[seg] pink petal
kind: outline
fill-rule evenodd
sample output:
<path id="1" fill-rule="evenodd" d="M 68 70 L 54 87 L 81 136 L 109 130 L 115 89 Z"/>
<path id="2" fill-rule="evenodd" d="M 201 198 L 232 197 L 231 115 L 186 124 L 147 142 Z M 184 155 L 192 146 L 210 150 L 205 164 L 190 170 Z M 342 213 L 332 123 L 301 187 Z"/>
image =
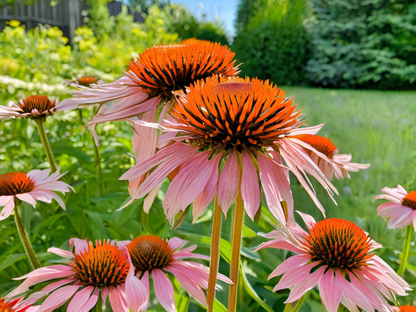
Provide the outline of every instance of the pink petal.
<path id="1" fill-rule="evenodd" d="M 351 300 L 366 311 L 369 312 L 371 311 L 374 312 L 374 309 L 366 297 L 357 289 L 341 275 L 340 271 L 336 270 L 335 284 L 339 291 L 341 291 L 343 295 L 347 298 Z"/>
<path id="2" fill-rule="evenodd" d="M 119 286 L 115 287 L 111 286 L 110 288 L 109 286 L 109 298 L 111 307 L 113 311 L 114 312 L 129 312 L 129 308 L 127 304 L 124 292 L 123 292 Z"/>
<path id="3" fill-rule="evenodd" d="M 274 287 L 273 291 L 275 291 L 291 287 L 305 280 L 310 274 L 311 269 L 317 265 L 316 261 L 315 263 L 310 264 L 293 269 L 285 273 L 280 280 L 278 284 Z"/>
<path id="4" fill-rule="evenodd" d="M 307 214 L 303 213 L 299 211 L 296 211 L 302 218 L 304 222 L 308 229 L 308 230 L 312 230 L 315 226 L 316 222 L 314 218 L 311 216 Z"/>
<path id="5" fill-rule="evenodd" d="M 153 269 L 152 274 L 154 285 L 155 292 L 158 299 L 161 305 L 169 312 L 176 312 L 176 310 L 173 286 L 171 282 L 162 270 L 158 269 Z"/>
<path id="6" fill-rule="evenodd" d="M 307 276 L 305 280 L 295 285 L 291 291 L 289 297 L 286 301 L 285 303 L 292 302 L 296 301 L 297 300 L 301 297 L 309 290 L 316 286 L 319 283 L 323 276 L 325 271 L 326 267 L 323 266 L 313 273 Z"/>
<path id="7" fill-rule="evenodd" d="M 182 286 L 188 293 L 202 304 L 202 305 L 207 306 L 207 302 L 206 299 L 205 294 L 199 286 L 191 279 L 189 275 L 185 275 L 178 272 L 174 273 L 174 274 L 177 279 Z"/>
<path id="8" fill-rule="evenodd" d="M 89 242 L 85 239 L 71 238 L 73 239 L 69 239 L 69 244 L 71 248 L 74 247 L 75 247 L 75 254 L 79 254 L 85 252 L 89 250 L 88 243 Z"/>
<path id="9" fill-rule="evenodd" d="M 243 171 L 241 183 L 241 192 L 242 198 L 244 202 L 245 209 L 250 218 L 253 220 L 261 204 L 261 196 L 259 184 L 259 179 L 256 170 L 252 161 L 246 150 L 242 155 Z"/>
<path id="10" fill-rule="evenodd" d="M 98 300 L 100 291 L 99 288 L 95 288 L 94 292 L 93 293 L 89 299 L 86 303 L 78 312 L 88 312 L 92 310 L 96 305 Z"/>
<path id="11" fill-rule="evenodd" d="M 148 292 L 143 282 L 138 279 L 134 274 L 135 269 L 131 261 L 130 255 L 127 247 L 125 247 L 130 267 L 126 280 L 125 284 L 125 288 L 126 300 L 129 307 L 135 312 L 140 312 L 141 308 L 144 304 L 147 298 Z"/>
<path id="12" fill-rule="evenodd" d="M 87 303 L 91 294 L 94 290 L 94 286 L 88 286 L 77 292 L 69 304 L 67 310 L 67 312 L 79 312 L 83 306 Z"/>
<path id="13" fill-rule="evenodd" d="M 309 255 L 296 255 L 288 258 L 281 264 L 269 275 L 268 279 L 270 279 L 274 277 L 279 276 L 289 271 L 290 270 L 297 268 L 304 265 L 308 263 L 311 259 Z"/>
<path id="14" fill-rule="evenodd" d="M 172 224 L 177 213 L 186 209 L 204 189 L 211 176 L 214 162 L 207 160 L 210 154 L 210 150 L 205 152 L 197 153 L 194 157 L 182 166 L 179 172 L 168 187 L 163 203 L 166 215 Z"/>
<path id="15" fill-rule="evenodd" d="M 193 203 L 193 223 L 199 218 L 209 205 L 213 199 L 217 190 L 218 175 L 219 167 L 219 163 L 222 157 L 222 153 L 220 153 L 210 161 L 214 162 L 211 176 L 202 192 L 196 197 Z"/>
<path id="16" fill-rule="evenodd" d="M 152 156 L 145 160 L 139 163 L 132 168 L 123 175 L 121 176 L 120 180 L 130 180 L 141 176 L 146 173 L 154 167 L 166 161 L 170 161 L 178 157 L 178 155 L 182 155 L 183 158 L 186 158 L 186 156 L 194 154 L 197 150 L 197 148 L 191 147 L 187 144 L 177 142 L 161 150 Z"/>
<path id="17" fill-rule="evenodd" d="M 283 239 L 276 239 L 274 240 L 262 243 L 260 246 L 255 249 L 255 251 L 265 248 L 272 248 L 283 249 L 295 252 L 296 253 L 304 254 L 304 251 L 296 246 L 292 243 Z"/>
<path id="18" fill-rule="evenodd" d="M 0 215 L 0 221 L 3 220 L 4 220 L 9 217 L 13 210 L 15 206 L 14 200 L 14 196 L 6 196 L 8 197 L 8 201 L 7 201 L 3 199 L 4 207 L 1 212 Z"/>
<path id="19" fill-rule="evenodd" d="M 183 247 L 183 246 L 188 242 L 177 237 L 173 237 L 169 240 L 168 244 L 170 248 L 174 251 Z"/>
<path id="20" fill-rule="evenodd" d="M 272 213 L 283 226 L 288 222 L 288 223 L 293 225 L 294 221 L 293 210 L 293 201 L 290 189 L 290 185 L 285 173 L 281 167 L 268 157 L 258 152 L 257 157 L 259 168 L 260 176 L 268 207 Z M 287 220 L 280 201 L 284 199 L 286 201 L 288 210 L 287 212 L 288 216 L 288 220 Z"/>
<path id="21" fill-rule="evenodd" d="M 74 286 L 76 285 L 72 285 L 70 286 L 66 286 L 61 288 L 57 290 L 47 297 L 45 301 L 43 302 L 38 311 L 39 312 L 48 312 L 53 311 L 62 305 L 70 298 L 74 295 L 81 286 L 80 285 Z"/>
<path id="22" fill-rule="evenodd" d="M 335 279 L 333 270 L 329 269 L 328 271 L 319 282 L 319 292 L 323 303 L 328 312 L 337 312 L 339 305 L 341 301 L 342 294 L 340 290 L 335 286 Z"/>
<path id="23" fill-rule="evenodd" d="M 229 209 L 231 205 L 234 201 L 237 194 L 239 181 L 239 171 L 237 159 L 236 155 L 234 150 L 232 150 L 229 155 L 227 159 L 224 167 L 222 171 L 218 182 L 217 197 L 218 202 L 223 211 L 225 216 L 226 216 Z"/>
<path id="24" fill-rule="evenodd" d="M 53 253 L 57 255 L 68 259 L 72 259 L 74 258 L 74 254 L 71 252 L 60 249 L 55 247 L 52 247 L 47 250 L 47 251 L 51 253 Z"/>
<path id="25" fill-rule="evenodd" d="M 145 303 L 144 304 L 142 307 L 142 310 L 145 311 L 147 310 L 150 300 L 149 285 L 149 271 L 145 271 L 141 279 L 141 280 L 146 288 L 146 294 L 147 294 Z"/>

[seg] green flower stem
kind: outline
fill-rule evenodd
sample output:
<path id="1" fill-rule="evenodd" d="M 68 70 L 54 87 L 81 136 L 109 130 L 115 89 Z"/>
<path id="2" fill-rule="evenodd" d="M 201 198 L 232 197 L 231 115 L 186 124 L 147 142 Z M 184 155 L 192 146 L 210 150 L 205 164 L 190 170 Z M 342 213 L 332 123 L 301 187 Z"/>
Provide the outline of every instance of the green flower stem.
<path id="1" fill-rule="evenodd" d="M 212 226 L 211 242 L 210 255 L 210 267 L 208 287 L 207 304 L 208 302 L 208 312 L 212 312 L 213 310 L 215 298 L 215 290 L 217 278 L 219 261 L 220 247 L 221 232 L 222 216 L 221 208 L 218 203 L 216 196 L 214 202 L 214 208 Z"/>
<path id="2" fill-rule="evenodd" d="M 104 187 L 102 173 L 101 160 L 101 156 L 99 148 L 95 143 L 94 137 L 93 139 L 93 143 L 95 155 L 96 163 L 97 168 L 98 172 L 99 186 L 100 196 L 103 196 L 104 191 Z"/>
<path id="3" fill-rule="evenodd" d="M 45 119 L 44 117 L 39 117 L 41 118 L 37 118 L 33 119 L 35 122 L 39 131 L 39 132 L 44 148 L 47 158 L 50 164 L 52 173 L 56 172 L 57 168 L 54 159 L 49 142 L 46 134 L 44 125 Z"/>
<path id="4" fill-rule="evenodd" d="M 99 295 L 98 298 L 95 308 L 91 311 L 99 312 L 103 312 L 102 306 L 103 306 L 102 304 L 101 295 Z"/>
<path id="5" fill-rule="evenodd" d="M 233 283 L 234 284 L 230 285 L 229 291 L 228 312 L 235 312 L 236 308 L 238 289 L 238 282 L 240 263 L 240 255 L 242 239 L 242 233 L 244 221 L 244 207 L 242 198 L 241 193 L 242 165 L 241 156 L 237 152 L 237 157 L 239 169 L 239 185 L 237 197 L 235 203 L 233 226 L 232 230 L 231 245 L 230 277 L 230 278 Z"/>
<path id="6" fill-rule="evenodd" d="M 26 253 L 33 268 L 37 269 L 41 267 L 41 265 L 36 257 L 26 231 L 23 224 L 20 214 L 19 209 L 20 200 L 16 199 L 15 201 L 15 205 L 14 212 L 15 220 L 20 238 L 24 247 Z"/>
<path id="7" fill-rule="evenodd" d="M 413 226 L 411 225 L 410 224 L 407 228 L 406 236 L 405 239 L 402 253 L 401 257 L 401 261 L 400 266 L 397 272 L 398 275 L 403 276 L 405 272 L 406 267 L 409 255 L 410 246 L 413 229 Z"/>
<path id="8" fill-rule="evenodd" d="M 287 303 L 286 305 L 285 303 L 285 308 L 283 312 L 291 312 L 292 308 L 292 303 Z"/>
<path id="9" fill-rule="evenodd" d="M 297 302 L 292 311 L 290 312 L 298 312 L 300 309 L 305 300 L 306 296 L 306 292 Z"/>

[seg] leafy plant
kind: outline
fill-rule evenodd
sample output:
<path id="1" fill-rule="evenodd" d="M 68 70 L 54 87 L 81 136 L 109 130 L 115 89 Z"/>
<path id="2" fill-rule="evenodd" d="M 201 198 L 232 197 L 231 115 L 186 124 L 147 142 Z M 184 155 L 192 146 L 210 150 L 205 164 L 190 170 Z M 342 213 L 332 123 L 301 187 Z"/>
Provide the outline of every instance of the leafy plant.
<path id="1" fill-rule="evenodd" d="M 400 0 L 349 1 L 337 0 L 311 0 L 312 6 L 315 16 L 309 21 L 307 29 L 311 37 L 312 56 L 307 65 L 310 82 L 314 85 L 342 88 L 412 89 L 416 89 L 416 5 L 414 1 Z"/>

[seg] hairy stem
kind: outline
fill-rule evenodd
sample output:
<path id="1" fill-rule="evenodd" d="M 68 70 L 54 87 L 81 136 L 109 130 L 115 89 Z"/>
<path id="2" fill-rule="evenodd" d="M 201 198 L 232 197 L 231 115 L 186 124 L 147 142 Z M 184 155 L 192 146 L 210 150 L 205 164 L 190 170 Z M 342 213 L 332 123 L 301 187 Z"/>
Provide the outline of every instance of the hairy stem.
<path id="1" fill-rule="evenodd" d="M 410 246 L 413 229 L 413 226 L 411 225 L 410 224 L 407 228 L 406 236 L 405 239 L 402 253 L 401 257 L 401 261 L 400 266 L 397 272 L 398 275 L 403 276 L 405 272 L 406 267 L 409 255 Z"/>
<path id="2" fill-rule="evenodd" d="M 99 195 L 102 196 L 103 196 L 104 192 L 104 186 L 102 174 L 101 160 L 101 156 L 99 148 L 95 143 L 95 141 L 93 137 L 93 143 L 95 155 L 96 165 L 98 171 L 99 189 Z"/>
<path id="3" fill-rule="evenodd" d="M 19 208 L 19 203 L 20 201 L 16 199 L 15 201 L 15 205 L 14 212 L 15 220 L 20 238 L 24 247 L 26 253 L 33 268 L 37 269 L 41 267 L 41 265 L 36 257 L 32 246 L 25 229 L 20 215 Z"/>
<path id="4" fill-rule="evenodd" d="M 52 173 L 56 172 L 57 168 L 55 162 L 52 152 L 46 133 L 44 125 L 45 119 L 46 118 L 37 118 L 32 120 L 36 121 L 35 122 L 37 126 L 44 148 L 47 158 L 50 164 Z"/>
<path id="5" fill-rule="evenodd" d="M 221 208 L 218 203 L 216 196 L 214 202 L 214 208 L 212 226 L 211 242 L 210 255 L 210 267 L 208 287 L 207 301 L 208 305 L 208 312 L 212 312 L 213 310 L 215 298 L 215 290 L 217 278 L 219 261 L 220 247 L 221 231 L 222 217 L 221 212 Z"/>

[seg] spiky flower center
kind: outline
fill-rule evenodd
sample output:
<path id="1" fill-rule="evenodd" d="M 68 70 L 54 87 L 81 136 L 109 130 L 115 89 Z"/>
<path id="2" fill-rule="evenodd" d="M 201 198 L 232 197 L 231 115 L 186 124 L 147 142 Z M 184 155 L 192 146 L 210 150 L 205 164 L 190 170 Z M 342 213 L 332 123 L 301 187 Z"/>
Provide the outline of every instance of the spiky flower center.
<path id="1" fill-rule="evenodd" d="M 0 175 L 0 196 L 7 196 L 20 194 L 27 193 L 33 190 L 35 186 L 35 182 L 23 172 L 11 172 Z"/>
<path id="2" fill-rule="evenodd" d="M 359 269 L 363 266 L 367 265 L 367 261 L 375 254 L 371 254 L 371 238 L 366 234 L 355 224 L 349 221 L 341 219 L 327 219 L 318 222 L 310 232 L 308 239 L 310 246 L 310 253 L 312 256 L 312 261 L 319 261 L 322 265 L 333 268 L 346 269 L 350 270 Z"/>
<path id="3" fill-rule="evenodd" d="M 48 111 L 55 107 L 55 102 L 50 101 L 47 96 L 43 95 L 34 95 L 22 100 L 24 102 L 18 106 L 22 109 L 23 113 L 32 113 L 33 110 L 37 110 L 40 113 Z"/>
<path id="4" fill-rule="evenodd" d="M 225 46 L 207 41 L 196 40 L 196 41 L 184 44 L 176 45 L 166 45 L 156 46 L 146 50 L 130 65 L 126 75 L 138 83 L 151 97 L 161 96 L 167 98 L 172 98 L 172 91 L 183 90 L 196 80 L 205 78 L 214 74 L 218 75 L 231 76 L 238 74 L 238 66 L 235 68 L 233 59 L 235 54 Z"/>
<path id="5" fill-rule="evenodd" d="M 284 91 L 266 82 L 256 79 L 221 79 L 214 77 L 191 86 L 189 92 L 179 97 L 171 113 L 178 122 L 177 128 L 194 137 L 190 141 L 197 146 L 225 150 L 231 149 L 241 146 L 245 148 L 258 148 L 271 145 L 293 129 L 298 127 L 301 123 L 299 119 L 302 110 L 297 110 L 293 103 L 293 98 L 284 98 Z"/>
<path id="6" fill-rule="evenodd" d="M 416 307 L 414 306 L 407 305 L 405 306 L 400 306 L 400 312 L 416 312 Z"/>
<path id="7" fill-rule="evenodd" d="M 402 204 L 416 210 L 416 191 L 412 191 L 406 195 L 402 201 Z"/>
<path id="8" fill-rule="evenodd" d="M 17 310 L 12 308 L 19 302 L 19 299 L 17 299 L 10 301 L 6 301 L 5 299 L 1 298 L 0 299 L 0 312 L 16 312 Z M 22 312 L 27 310 L 27 308 L 23 308 L 18 311 Z"/>
<path id="9" fill-rule="evenodd" d="M 336 152 L 337 154 L 337 149 L 330 139 L 323 137 L 315 135 L 303 135 L 298 137 L 300 140 L 309 144 L 314 148 L 328 157 L 332 158 L 332 157 Z"/>
<path id="10" fill-rule="evenodd" d="M 127 247 L 130 253 L 131 258 L 132 262 L 135 267 L 136 271 L 146 271 L 158 268 L 162 268 L 167 266 L 172 260 L 173 251 L 168 242 L 157 236 L 148 235 L 146 236 L 141 236 L 134 239 Z"/>
<path id="11" fill-rule="evenodd" d="M 96 82 L 96 81 L 95 77 L 89 76 L 85 77 L 82 77 L 78 79 L 78 83 L 81 85 L 88 87 L 90 87 L 90 85 Z"/>
<path id="12" fill-rule="evenodd" d="M 89 242 L 88 250 L 75 255 L 74 259 L 70 264 L 74 272 L 74 277 L 80 281 L 80 283 L 86 286 L 102 287 L 107 286 L 118 286 L 124 283 L 129 270 L 129 265 L 124 251 L 113 245 L 108 241 L 101 242 L 100 239 L 94 246 L 92 242 Z"/>

